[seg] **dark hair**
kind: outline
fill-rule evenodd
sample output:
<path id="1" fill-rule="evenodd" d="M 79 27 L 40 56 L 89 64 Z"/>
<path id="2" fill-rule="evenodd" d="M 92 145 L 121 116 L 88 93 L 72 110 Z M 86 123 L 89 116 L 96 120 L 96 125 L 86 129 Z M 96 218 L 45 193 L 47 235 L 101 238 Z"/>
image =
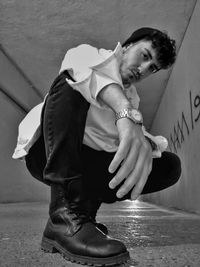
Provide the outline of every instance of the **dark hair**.
<path id="1" fill-rule="evenodd" d="M 165 69 L 169 68 L 175 61 L 176 59 L 176 45 L 175 40 L 171 39 L 166 33 L 156 29 L 145 27 L 137 30 L 133 32 L 133 34 L 124 42 L 122 46 L 127 46 L 133 43 L 135 43 L 141 40 L 145 40 L 150 41 L 152 42 L 152 46 L 156 51 L 157 55 L 157 59 L 162 68 Z"/>

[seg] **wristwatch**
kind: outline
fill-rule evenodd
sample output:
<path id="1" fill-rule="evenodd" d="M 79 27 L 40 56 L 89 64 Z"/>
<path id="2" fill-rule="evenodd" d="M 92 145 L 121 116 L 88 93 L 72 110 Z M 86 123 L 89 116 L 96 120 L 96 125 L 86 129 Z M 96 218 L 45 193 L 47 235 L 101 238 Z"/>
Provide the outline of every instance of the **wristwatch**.
<path id="1" fill-rule="evenodd" d="M 143 123 L 143 118 L 141 112 L 139 110 L 132 108 L 126 108 L 120 111 L 115 114 L 116 118 L 115 119 L 115 125 L 117 121 L 122 118 L 128 118 L 134 122 L 136 124 L 142 125 Z"/>

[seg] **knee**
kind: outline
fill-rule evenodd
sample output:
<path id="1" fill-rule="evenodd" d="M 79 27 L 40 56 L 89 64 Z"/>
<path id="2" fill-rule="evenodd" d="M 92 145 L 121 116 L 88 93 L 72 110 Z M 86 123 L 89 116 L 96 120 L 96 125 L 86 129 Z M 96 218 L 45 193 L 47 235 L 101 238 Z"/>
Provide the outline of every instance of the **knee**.
<path id="1" fill-rule="evenodd" d="M 170 177 L 172 181 L 172 185 L 173 184 L 177 183 L 179 179 L 181 176 L 182 169 L 181 166 L 181 161 L 179 157 L 175 154 L 170 152 L 167 152 L 169 156 L 168 156 L 170 172 L 170 176 L 168 177 Z"/>

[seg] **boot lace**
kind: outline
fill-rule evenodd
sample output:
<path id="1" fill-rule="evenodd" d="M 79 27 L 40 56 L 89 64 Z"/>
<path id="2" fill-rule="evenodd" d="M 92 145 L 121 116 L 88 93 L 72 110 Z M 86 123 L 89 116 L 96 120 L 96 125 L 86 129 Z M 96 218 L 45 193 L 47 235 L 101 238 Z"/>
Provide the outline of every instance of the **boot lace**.
<path id="1" fill-rule="evenodd" d="M 72 220 L 76 221 L 76 224 L 81 225 L 88 222 L 93 222 L 92 218 L 88 215 L 85 208 L 84 209 L 84 205 L 77 205 L 77 203 L 70 203 L 70 209 L 68 209 L 68 214 L 70 214 Z"/>

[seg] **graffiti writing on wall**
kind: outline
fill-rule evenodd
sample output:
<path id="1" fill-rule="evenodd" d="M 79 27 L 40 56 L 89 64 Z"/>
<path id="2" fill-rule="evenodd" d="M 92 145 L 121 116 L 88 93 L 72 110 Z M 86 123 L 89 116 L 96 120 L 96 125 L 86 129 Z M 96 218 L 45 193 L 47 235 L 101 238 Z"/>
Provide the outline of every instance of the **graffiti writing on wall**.
<path id="1" fill-rule="evenodd" d="M 199 94 L 195 94 L 190 91 L 189 92 L 189 105 L 190 109 L 187 113 L 187 117 L 184 111 L 181 112 L 181 116 L 180 117 L 174 125 L 173 129 L 168 138 L 169 146 L 170 151 L 173 152 L 177 153 L 178 149 L 180 149 L 182 145 L 186 139 L 195 128 L 196 125 L 200 117 L 200 96 Z"/>

